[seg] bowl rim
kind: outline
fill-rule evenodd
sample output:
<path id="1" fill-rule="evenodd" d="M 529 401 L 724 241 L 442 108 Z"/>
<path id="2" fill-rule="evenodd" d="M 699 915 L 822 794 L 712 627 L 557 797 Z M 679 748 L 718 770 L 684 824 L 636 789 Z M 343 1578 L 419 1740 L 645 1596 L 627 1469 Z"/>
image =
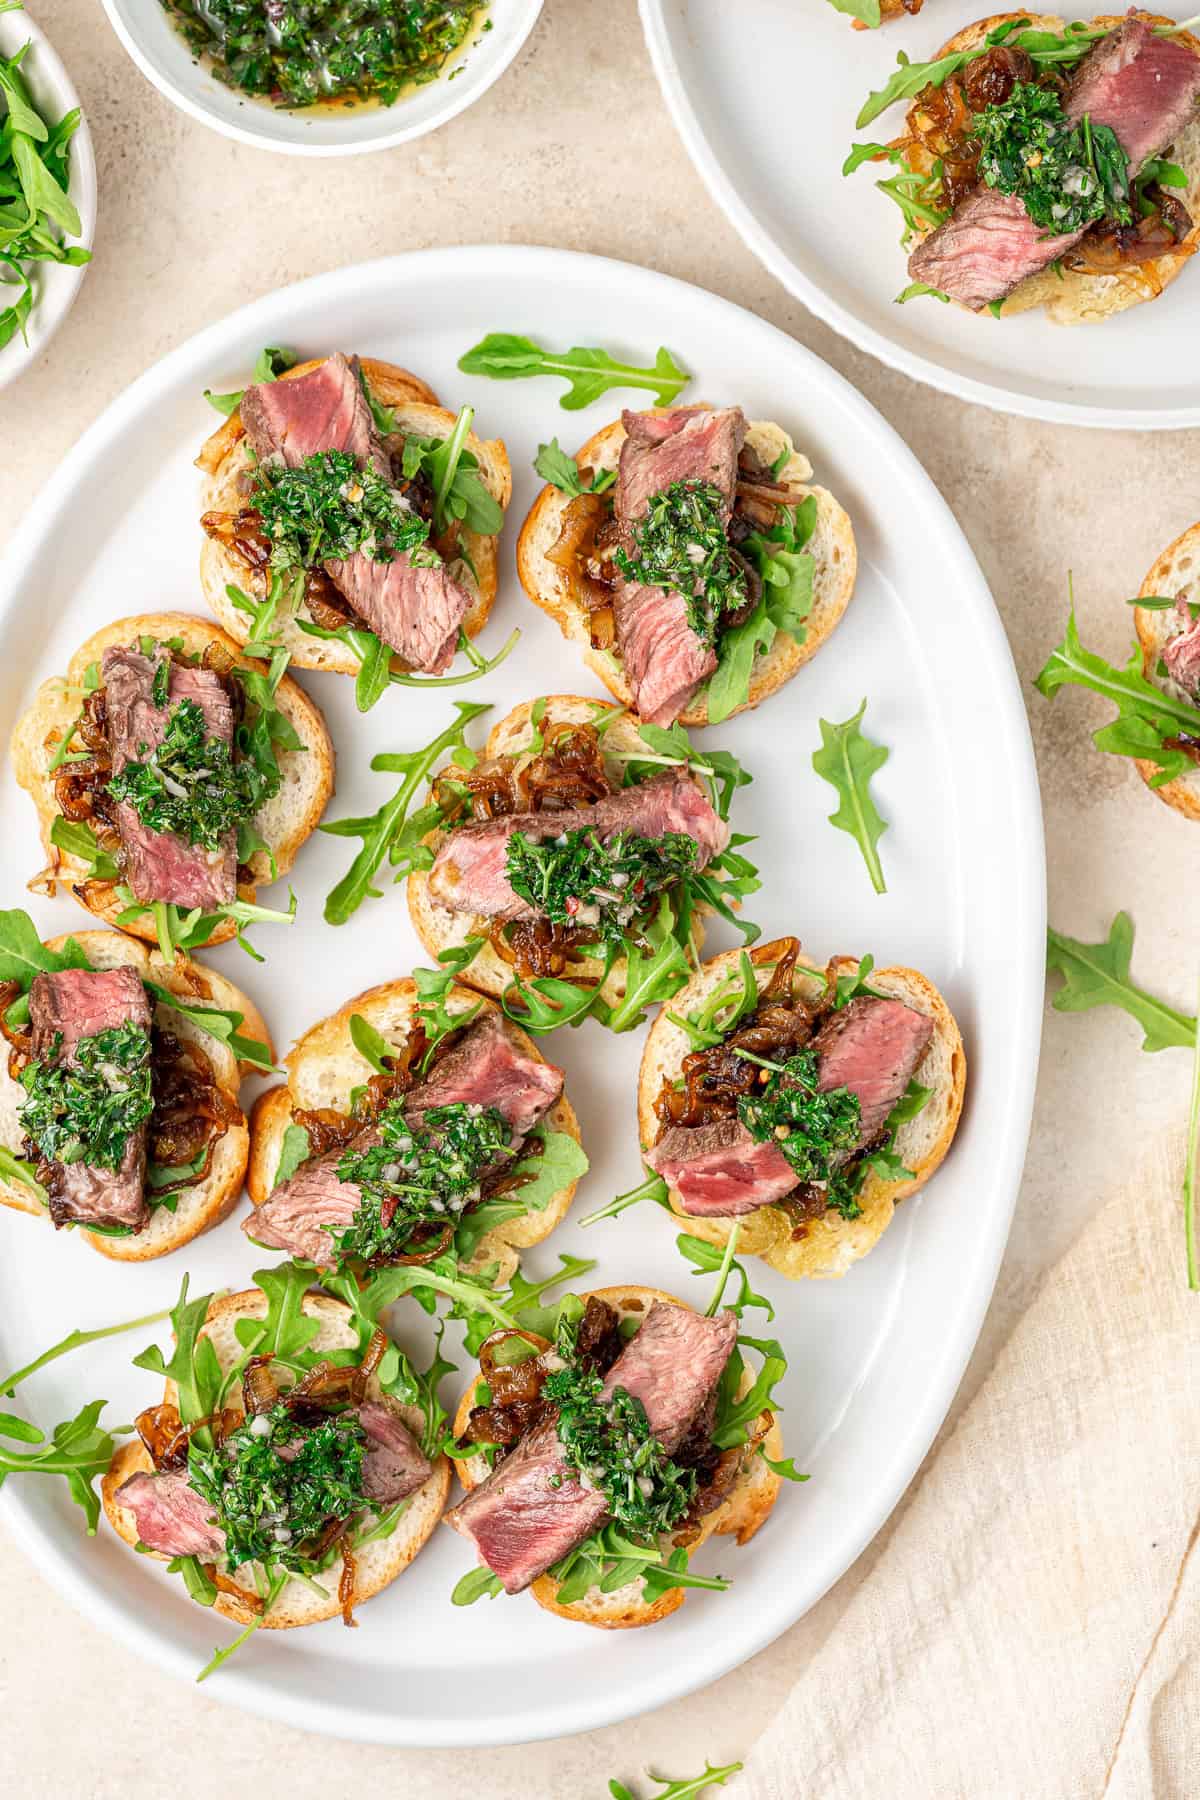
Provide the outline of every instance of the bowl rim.
<path id="1" fill-rule="evenodd" d="M 399 124 L 359 141 L 322 142 L 273 136 L 268 131 L 244 125 L 218 115 L 216 111 L 184 90 L 146 51 L 117 0 L 101 0 L 116 37 L 141 73 L 166 99 L 191 118 L 233 141 L 279 154 L 302 157 L 341 157 L 382 151 L 415 140 L 441 127 L 471 106 L 501 78 L 526 43 L 542 11 L 544 0 L 511 0 L 516 21 L 510 42 L 499 54 L 493 66 L 485 66 L 484 75 L 473 80 L 466 74 L 456 83 L 440 80 L 446 99 L 433 116 L 419 123 Z M 395 108 L 380 109 L 380 119 L 399 118 L 403 102 L 397 102 Z M 266 113 L 265 117 L 290 116 L 285 109 L 278 115 Z M 215 88 L 219 86 L 210 75 L 205 82 Z"/>
<path id="2" fill-rule="evenodd" d="M 80 215 L 80 233 L 72 242 L 89 251 L 93 250 L 98 210 L 98 179 L 95 152 L 87 115 L 66 65 L 43 28 L 25 10 L 0 13 L 0 51 L 10 56 L 23 41 L 31 42 L 31 90 L 39 109 L 55 109 L 59 118 L 78 108 L 81 121 L 71 141 L 69 195 Z M 14 381 L 46 350 L 74 306 L 90 266 L 90 261 L 74 267 L 54 264 L 38 265 L 47 270 L 56 269 L 71 280 L 59 280 L 56 309 L 45 311 L 46 296 L 41 296 L 30 315 L 27 341 L 15 336 L 0 352 L 0 390 Z"/>

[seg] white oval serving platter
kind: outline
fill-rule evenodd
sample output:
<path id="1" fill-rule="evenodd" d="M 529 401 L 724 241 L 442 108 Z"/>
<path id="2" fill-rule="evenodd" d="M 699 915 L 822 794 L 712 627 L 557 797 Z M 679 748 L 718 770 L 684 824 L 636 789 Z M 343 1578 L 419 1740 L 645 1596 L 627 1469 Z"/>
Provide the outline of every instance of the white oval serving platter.
<path id="1" fill-rule="evenodd" d="M 809 1608 L 864 1548 L 901 1495 L 942 1421 L 979 1330 L 1006 1239 L 1028 1133 L 1040 1029 L 1044 940 L 1044 869 L 1039 800 L 1025 714 L 1004 633 L 980 571 L 947 507 L 900 438 L 844 380 L 771 326 L 693 287 L 628 265 L 556 251 L 494 247 L 430 251 L 341 270 L 266 297 L 197 335 L 134 382 L 72 449 L 21 525 L 0 572 L 0 721 L 6 734 L 35 687 L 100 623 L 127 612 L 199 607 L 196 451 L 216 420 L 201 392 L 242 386 L 261 346 L 282 343 L 310 356 L 335 346 L 392 359 L 421 372 L 449 405 L 474 404 L 479 432 L 506 438 L 517 481 L 496 609 L 481 643 L 495 650 L 516 623 L 525 634 L 511 659 L 478 686 L 431 694 L 398 689 L 362 718 L 345 677 L 301 676 L 326 711 L 339 753 L 334 817 L 373 811 L 391 790 L 370 757 L 426 742 L 449 717 L 454 695 L 491 700 L 497 718 L 519 699 L 555 691 L 600 692 L 576 655 L 521 594 L 512 564 L 516 528 L 537 489 L 531 458 L 551 435 L 573 448 L 637 394 L 616 392 L 578 416 L 560 409 L 555 381 L 493 382 L 458 374 L 456 359 L 489 330 L 526 331 L 552 347 L 598 344 L 639 363 L 665 343 L 696 377 L 688 393 L 782 421 L 853 517 L 860 553 L 859 587 L 841 627 L 812 664 L 767 705 L 715 733 L 754 773 L 735 823 L 752 833 L 765 884 L 752 912 L 769 935 L 796 930 L 816 957 L 849 950 L 924 968 L 946 993 L 964 1029 L 970 1062 L 968 1104 L 952 1156 L 922 1196 L 905 1204 L 878 1249 L 841 1281 L 792 1285 L 755 1265 L 791 1360 L 783 1395 L 786 1448 L 812 1480 L 784 1491 L 768 1526 L 745 1548 L 706 1546 L 700 1566 L 734 1578 L 727 1594 L 697 1593 L 663 1625 L 617 1637 L 557 1621 L 526 1596 L 455 1610 L 448 1596 L 472 1560 L 462 1538 L 441 1530 L 402 1580 L 362 1609 L 360 1624 L 260 1635 L 208 1682 L 205 1693 L 313 1731 L 406 1745 L 488 1744 L 579 1732 L 661 1704 L 714 1678 L 762 1648 Z M 141 1266 L 108 1263 L 75 1239 L 8 1212 L 0 1217 L 0 1368 L 14 1368 L 72 1328 L 140 1316 L 172 1301 L 186 1268 L 194 1293 L 239 1285 L 263 1262 L 231 1221 L 173 1257 Z M 706 1300 L 710 1278 L 694 1278 L 658 1209 L 641 1208 L 582 1231 L 576 1218 L 641 1179 L 632 1102 L 643 1031 L 615 1039 L 592 1024 L 544 1041 L 563 1066 L 593 1163 L 571 1218 L 527 1260 L 547 1274 L 562 1250 L 598 1258 L 594 1284 L 633 1278 Z M 424 962 L 398 888 L 369 903 L 340 931 L 322 923 L 321 902 L 357 846 L 318 834 L 293 871 L 301 908 L 295 927 L 259 930 L 260 966 L 229 945 L 212 955 L 261 1005 L 281 1047 L 358 990 Z M 84 1611 L 157 1665 L 189 1679 L 230 1632 L 150 1561 L 132 1556 L 105 1526 L 89 1542 L 79 1513 L 53 1485 L 11 1480 L 0 1497 L 0 1513 L 39 1569 Z M 868 731 L 892 749 L 876 788 L 889 827 L 880 844 L 889 892 L 876 898 L 854 843 L 827 823 L 834 796 L 810 768 L 820 717 L 845 720 L 866 694 Z M 44 1426 L 103 1393 L 126 1421 L 153 1396 L 153 1382 L 129 1366 L 147 1332 L 54 1362 L 20 1393 Z M 31 808 L 10 778 L 0 789 L 6 906 L 27 904 L 21 881 L 41 865 Z M 46 934 L 88 922 L 71 901 L 27 901 Z M 427 1342 L 427 1321 L 414 1304 L 394 1321 L 404 1342 Z"/>

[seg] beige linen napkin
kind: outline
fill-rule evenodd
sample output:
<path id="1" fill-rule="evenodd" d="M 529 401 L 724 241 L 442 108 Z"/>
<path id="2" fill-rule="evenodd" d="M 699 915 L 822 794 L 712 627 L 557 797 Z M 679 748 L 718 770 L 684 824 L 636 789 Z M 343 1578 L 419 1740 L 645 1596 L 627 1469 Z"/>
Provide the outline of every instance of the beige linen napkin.
<path id="1" fill-rule="evenodd" d="M 1179 1199 L 1183 1151 L 1175 1144 L 1158 1148 L 1138 1178 L 1104 1209 L 1048 1277 L 980 1391 L 924 1476 L 891 1542 L 750 1758 L 740 1790 L 750 1800 L 958 1800 L 1194 1800 L 1200 1793 L 1200 1301 L 1186 1289 Z"/>

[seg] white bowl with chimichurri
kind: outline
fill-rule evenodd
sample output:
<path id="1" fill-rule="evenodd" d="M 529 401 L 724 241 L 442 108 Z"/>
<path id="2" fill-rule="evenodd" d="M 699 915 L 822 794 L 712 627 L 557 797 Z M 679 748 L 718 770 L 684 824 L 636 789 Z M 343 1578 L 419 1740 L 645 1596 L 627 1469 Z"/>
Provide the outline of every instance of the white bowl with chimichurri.
<path id="1" fill-rule="evenodd" d="M 115 31 L 142 73 L 183 112 L 225 135 L 251 145 L 284 153 L 323 156 L 356 154 L 392 147 L 430 132 L 471 105 L 501 75 L 522 46 L 540 13 L 542 0 L 102 0 Z"/>

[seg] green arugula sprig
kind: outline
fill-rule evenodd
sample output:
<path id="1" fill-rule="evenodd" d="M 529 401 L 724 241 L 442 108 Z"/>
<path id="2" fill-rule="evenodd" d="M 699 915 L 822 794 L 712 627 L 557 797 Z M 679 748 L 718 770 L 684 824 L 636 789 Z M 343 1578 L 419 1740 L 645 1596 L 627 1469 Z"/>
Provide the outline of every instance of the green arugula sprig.
<path id="1" fill-rule="evenodd" d="M 428 743 L 412 752 L 382 753 L 372 758 L 371 769 L 404 776 L 396 792 L 371 815 L 323 823 L 319 829 L 334 836 L 361 838 L 362 846 L 346 875 L 332 889 L 325 903 L 324 916 L 329 924 L 344 924 L 367 897 L 381 897 L 382 890 L 371 884 L 386 859 L 395 871 L 393 879 L 400 882 L 413 868 L 428 868 L 433 857 L 421 840 L 435 827 L 440 814 L 436 806 L 426 806 L 410 817 L 409 808 L 416 793 L 446 757 L 461 763 L 464 756 L 474 757 L 465 739 L 466 726 L 491 708 L 488 703 L 456 702 L 454 721 Z"/>
<path id="2" fill-rule="evenodd" d="M 890 753 L 886 747 L 869 739 L 860 727 L 868 704 L 865 698 L 856 713 L 841 724 L 819 720 L 823 746 L 811 757 L 814 770 L 834 787 L 841 803 L 828 822 L 852 836 L 859 846 L 876 894 L 887 891 L 877 848 L 878 840 L 888 825 L 879 813 L 869 788 L 870 779 L 884 765 Z"/>
<path id="3" fill-rule="evenodd" d="M 90 252 L 80 245 L 68 245 L 64 239 L 81 235 L 79 212 L 69 195 L 70 143 L 81 121 L 78 108 L 50 126 L 33 102 L 23 68 L 33 46 L 29 40 L 12 57 L 0 58 L 0 272 L 0 284 L 20 289 L 16 299 L 0 308 L 0 350 L 19 332 L 23 336 L 37 300 L 29 266 L 44 262 L 76 267 L 91 261 Z"/>
<path id="4" fill-rule="evenodd" d="M 277 347 L 266 347 L 259 352 L 253 367 L 253 383 L 259 384 L 276 381 L 282 373 L 295 365 L 298 359 L 292 351 Z M 205 388 L 203 397 L 223 416 L 228 417 L 239 408 L 245 390 L 238 390 L 223 394 L 216 394 Z"/>
<path id="5" fill-rule="evenodd" d="M 469 668 L 463 672 L 441 675 L 426 675 L 393 667 L 393 652 L 372 632 L 365 627 L 347 625 L 335 629 L 319 626 L 313 621 L 298 617 L 295 624 L 306 634 L 323 640 L 343 643 L 357 658 L 359 664 L 355 684 L 356 706 L 361 713 L 371 710 L 391 686 L 425 689 L 456 687 L 471 684 L 485 677 L 506 660 L 520 639 L 520 630 L 516 627 L 495 655 L 489 658 L 482 655 L 464 631 L 460 630 L 457 650 L 467 658 Z"/>
<path id="6" fill-rule="evenodd" d="M 674 1779 L 661 1776 L 647 1770 L 648 1779 L 653 1782 L 659 1791 L 647 1800 L 694 1800 L 709 1788 L 715 1786 L 724 1787 L 730 1778 L 745 1767 L 741 1761 L 722 1766 L 711 1765 L 706 1762 L 705 1770 L 696 1777 Z M 625 1783 L 614 1778 L 609 1781 L 609 1793 L 613 1800 L 640 1800 Z M 832 0 L 837 10 L 861 16 L 856 0 Z M 871 22 L 878 24 L 878 0 L 862 0 L 862 5 L 874 7 L 876 18 Z"/>
<path id="7" fill-rule="evenodd" d="M 576 460 L 562 449 L 554 437 L 548 444 L 540 444 L 533 467 L 543 480 L 571 497 L 577 497 L 587 493 L 604 494 L 616 483 L 618 471 L 615 467 L 592 472 L 588 483 L 583 482 Z"/>
<path id="8" fill-rule="evenodd" d="M 1123 911 L 1115 915 L 1104 942 L 1092 945 L 1049 928 L 1047 935 L 1047 972 L 1064 976 L 1064 984 L 1053 996 L 1052 1005 L 1059 1012 L 1079 1012 L 1103 1005 L 1116 1005 L 1134 1018 L 1143 1031 L 1142 1050 L 1153 1053 L 1171 1047 L 1193 1048 L 1197 1041 L 1197 1019 L 1173 1007 L 1134 984 L 1130 973 L 1135 929 L 1129 914 Z"/>
<path id="9" fill-rule="evenodd" d="M 878 28 L 882 21 L 882 14 L 880 0 L 829 0 L 835 11 L 857 20 L 868 29 Z"/>
<path id="10" fill-rule="evenodd" d="M 1067 25 L 1062 33 L 1037 29 L 1020 17 L 1006 20 L 977 43 L 928 62 L 911 62 L 902 50 L 898 56 L 898 66 L 883 88 L 871 94 L 856 118 L 856 127 L 861 130 L 897 101 L 912 99 L 927 86 L 941 87 L 950 76 L 998 44 L 1027 52 L 1037 69 L 1070 68 L 1083 59 L 1097 42 L 1109 35 L 1111 28 L 1090 27 L 1077 22 Z"/>
<path id="11" fill-rule="evenodd" d="M 487 488 L 479 472 L 479 460 L 466 444 L 474 419 L 474 408 L 465 405 L 457 415 L 452 432 L 444 439 L 406 436 L 402 456 L 402 475 L 410 480 L 424 473 L 434 492 L 434 531 L 440 534 L 456 521 L 474 534 L 492 537 L 501 531 L 504 521 L 504 510 Z"/>
<path id="12" fill-rule="evenodd" d="M 29 1453 L 10 1450 L 0 1443 L 0 1487 L 12 1475 L 61 1475 L 67 1482 L 71 1497 L 84 1511 L 88 1535 L 94 1535 L 99 1521 L 100 1501 L 93 1484 L 107 1469 L 116 1447 L 115 1436 L 129 1429 L 121 1426 L 116 1433 L 100 1426 L 99 1420 L 106 1402 L 102 1400 L 86 1404 L 74 1418 L 55 1427 L 48 1438 L 41 1428 L 15 1413 L 0 1409 L 0 1438 L 31 1446 Z M 161 1312 L 113 1325 L 74 1331 L 26 1364 L 0 1380 L 0 1395 L 10 1399 L 25 1380 L 62 1356 L 90 1344 L 162 1321 L 167 1315 Z"/>
<path id="13" fill-rule="evenodd" d="M 457 366 L 462 372 L 506 381 L 546 375 L 558 376 L 568 381 L 568 390 L 558 401 L 564 410 L 581 410 L 613 388 L 650 389 L 658 406 L 669 406 L 691 380 L 690 374 L 678 364 L 667 349 L 660 346 L 652 368 L 640 367 L 615 360 L 609 353 L 600 348 L 575 347 L 561 353 L 545 350 L 530 338 L 510 333 L 490 333 L 461 357 Z"/>
<path id="14" fill-rule="evenodd" d="M 1188 773 L 1196 765 L 1183 747 L 1173 741 L 1183 735 L 1200 740 L 1200 708 L 1166 693 L 1144 674 L 1141 645 L 1135 644 L 1123 668 L 1082 647 L 1072 603 L 1064 639 L 1051 653 L 1034 684 L 1039 692 L 1051 700 L 1064 685 L 1080 685 L 1113 702 L 1117 708 L 1115 719 L 1092 734 L 1096 747 L 1108 753 L 1145 760 L 1158 766 L 1148 785 L 1157 788 Z"/>

